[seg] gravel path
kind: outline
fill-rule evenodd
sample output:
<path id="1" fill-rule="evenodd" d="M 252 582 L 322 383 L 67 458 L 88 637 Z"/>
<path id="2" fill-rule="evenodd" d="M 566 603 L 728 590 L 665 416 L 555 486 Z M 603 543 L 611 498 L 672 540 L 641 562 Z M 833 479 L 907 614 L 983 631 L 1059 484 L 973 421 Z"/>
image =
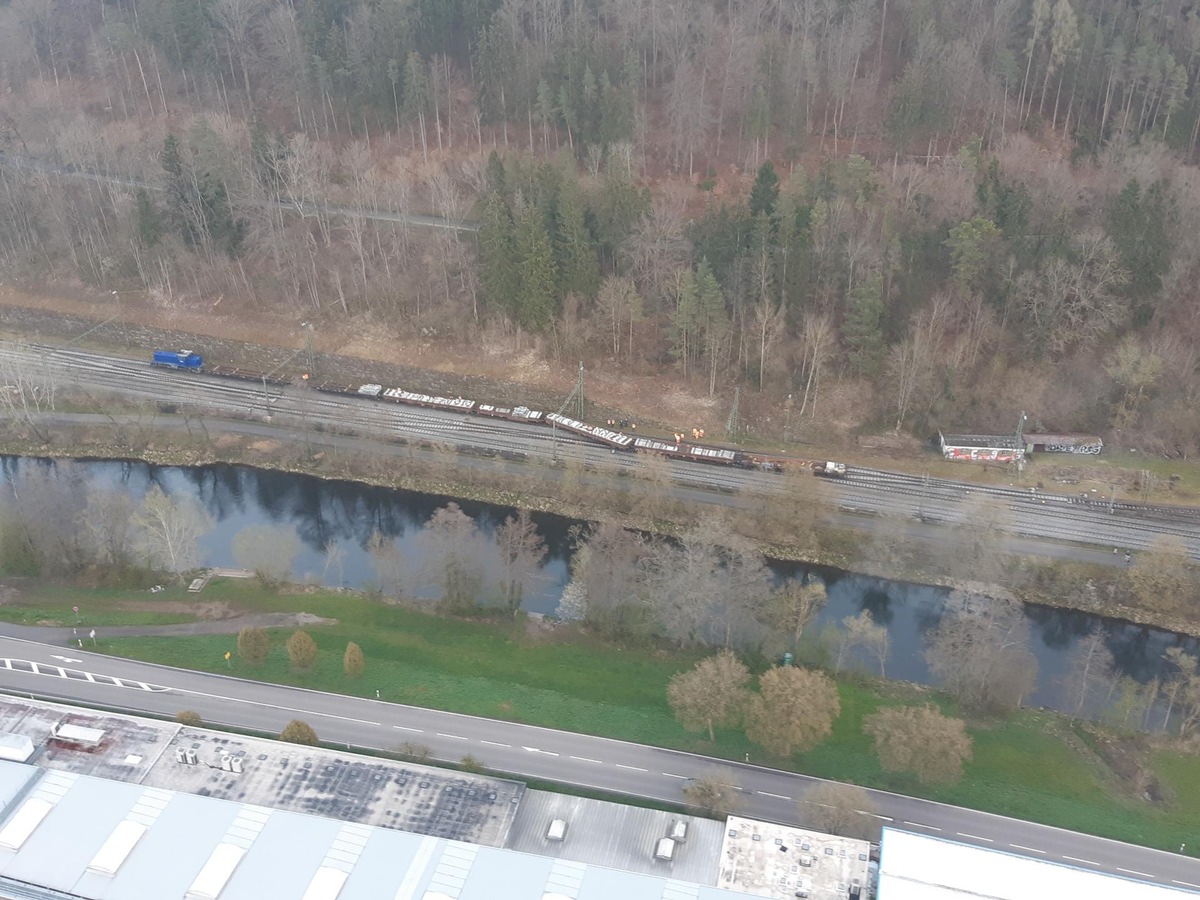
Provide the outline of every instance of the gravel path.
<path id="1" fill-rule="evenodd" d="M 98 626 L 94 628 L 96 640 L 101 638 L 235 634 L 245 627 L 276 628 L 310 627 L 337 624 L 337 619 L 327 619 L 308 613 L 270 613 L 242 616 L 217 620 L 154 626 Z M 86 626 L 76 627 L 47 627 L 0 623 L 0 635 L 43 643 L 71 645 L 84 638 L 91 638 L 92 628 Z"/>

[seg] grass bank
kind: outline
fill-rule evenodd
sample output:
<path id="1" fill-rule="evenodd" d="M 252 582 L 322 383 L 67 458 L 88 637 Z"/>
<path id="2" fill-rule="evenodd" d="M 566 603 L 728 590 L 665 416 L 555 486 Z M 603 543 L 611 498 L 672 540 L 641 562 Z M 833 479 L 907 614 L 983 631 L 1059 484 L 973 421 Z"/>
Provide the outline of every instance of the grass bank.
<path id="1" fill-rule="evenodd" d="M 1193 840 L 1194 823 L 1200 819 L 1200 758 L 1164 749 L 1145 755 L 1148 766 L 1166 789 L 1166 801 L 1146 802 L 1093 751 L 1064 717 L 1027 710 L 1005 721 L 972 723 L 975 753 L 960 784 L 930 789 L 904 777 L 882 773 L 862 727 L 863 720 L 882 705 L 934 701 L 953 712 L 947 700 L 915 686 L 844 679 L 839 684 L 842 712 L 829 739 L 809 753 L 786 760 L 769 757 L 736 732 L 725 732 L 713 743 L 681 729 L 664 700 L 669 677 L 693 664 L 699 653 L 606 644 L 567 629 L 545 630 L 517 622 L 494 623 L 445 619 L 351 595 L 329 594 L 275 595 L 254 584 L 213 583 L 205 595 L 247 612 L 304 611 L 338 619 L 339 624 L 310 631 L 321 650 L 317 665 L 307 673 L 291 672 L 283 645 L 287 633 L 272 634 L 272 652 L 265 666 L 254 670 L 235 663 L 234 673 L 252 678 L 362 696 L 380 694 L 386 700 L 505 719 L 740 759 L 748 752 L 754 761 L 1167 849 Z M 99 642 L 102 651 L 156 662 L 225 673 L 224 652 L 235 649 L 234 636 L 174 638 L 129 638 Z M 359 643 L 368 659 L 364 677 L 351 681 L 342 673 L 342 654 L 349 639 Z"/>

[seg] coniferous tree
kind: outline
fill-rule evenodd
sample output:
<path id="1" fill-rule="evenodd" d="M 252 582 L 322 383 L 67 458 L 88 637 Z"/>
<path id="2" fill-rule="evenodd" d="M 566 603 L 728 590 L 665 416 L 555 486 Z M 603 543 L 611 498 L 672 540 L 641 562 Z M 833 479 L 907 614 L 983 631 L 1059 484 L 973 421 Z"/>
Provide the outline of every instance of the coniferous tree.
<path id="1" fill-rule="evenodd" d="M 517 318 L 520 281 L 512 215 L 503 197 L 499 192 L 493 191 L 485 201 L 479 235 L 480 280 L 485 300 L 495 308 L 503 310 L 511 317 Z"/>
<path id="2" fill-rule="evenodd" d="M 599 287 L 600 275 L 594 242 L 585 221 L 583 203 L 575 183 L 568 181 L 563 184 L 559 192 L 556 217 L 557 227 L 556 249 L 560 276 L 560 295 L 574 293 L 590 298 L 594 297 Z"/>
<path id="3" fill-rule="evenodd" d="M 850 364 L 859 374 L 870 375 L 877 373 L 885 350 L 883 327 L 884 310 L 883 299 L 883 279 L 881 274 L 877 274 L 859 283 L 851 294 L 851 307 L 842 326 L 843 338 L 850 352 Z"/>
<path id="4" fill-rule="evenodd" d="M 535 332 L 545 331 L 551 324 L 557 312 L 557 299 L 556 290 L 558 275 L 553 249 L 541 212 L 536 206 L 526 205 L 517 220 L 515 236 L 516 254 L 519 271 L 519 287 L 517 301 L 517 319 L 521 326 Z"/>
<path id="5" fill-rule="evenodd" d="M 751 190 L 749 204 L 751 217 L 755 217 L 764 212 L 770 217 L 774 216 L 779 194 L 779 179 L 771 161 L 767 160 L 760 167 Z"/>

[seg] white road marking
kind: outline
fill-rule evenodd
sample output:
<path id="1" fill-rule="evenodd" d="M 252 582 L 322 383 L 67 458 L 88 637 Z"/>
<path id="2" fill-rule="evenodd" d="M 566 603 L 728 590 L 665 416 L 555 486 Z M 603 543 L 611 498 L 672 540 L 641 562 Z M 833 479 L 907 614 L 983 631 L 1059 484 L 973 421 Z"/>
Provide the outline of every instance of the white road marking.
<path id="1" fill-rule="evenodd" d="M 621 764 L 616 764 L 616 767 L 628 770 L 643 772 L 647 772 L 648 770 L 644 768 L 633 766 Z"/>
<path id="2" fill-rule="evenodd" d="M 941 831 L 940 827 L 905 820 L 903 824 L 915 827 L 919 827 L 937 831 Z"/>
<path id="3" fill-rule="evenodd" d="M 869 815 L 876 818 L 884 821 L 893 822 L 894 820 L 893 818 L 885 815 L 874 813 L 867 813 L 863 811 L 856 811 L 863 815 Z"/>
<path id="4" fill-rule="evenodd" d="M 1065 855 L 1061 858 L 1069 860 L 1094 866 L 1099 866 L 1100 864 L 1094 861 L 1074 857 Z"/>
<path id="5" fill-rule="evenodd" d="M 509 748 L 512 746 L 508 744 L 485 740 L 481 740 L 480 743 L 486 745 L 495 746 L 505 748 Z"/>
<path id="6" fill-rule="evenodd" d="M 598 764 L 603 764 L 601 760 L 589 758 L 573 756 L 568 757 L 573 760 L 586 762 Z"/>
<path id="7" fill-rule="evenodd" d="M 1194 888 L 1200 888 L 1200 885 L 1194 884 L 1187 882 L 1183 881 L 1173 880 L 1172 883 L 1177 884 L 1183 886 Z"/>
<path id="8" fill-rule="evenodd" d="M 966 833 L 958 832 L 957 835 L 963 837 L 974 840 L 989 842 L 994 842 L 994 839 L 974 835 Z"/>
<path id="9" fill-rule="evenodd" d="M 760 795 L 774 798 L 782 800 L 790 800 L 794 799 L 788 796 L 787 796 L 759 790 L 760 791 L 755 792 Z"/>
<path id="10" fill-rule="evenodd" d="M 1146 878 L 1151 878 L 1155 876 L 1148 873 L 1141 872 L 1120 867 L 1117 867 L 1117 871 L 1123 872 L 1129 874 Z"/>
<path id="11" fill-rule="evenodd" d="M 1036 853 L 1045 855 L 1046 851 L 1036 848 L 1029 847 L 1021 845 L 1011 844 L 1009 846 L 1015 849 Z"/>
<path id="12" fill-rule="evenodd" d="M 392 727 L 396 729 L 403 730 L 416 733 L 424 733 L 422 729 L 415 728 L 399 725 L 393 725 Z"/>
<path id="13" fill-rule="evenodd" d="M 688 776 L 686 776 L 670 773 L 663 772 L 662 775 L 683 780 L 687 780 Z"/>
<path id="14" fill-rule="evenodd" d="M 52 658 L 59 660 L 65 663 L 79 663 L 83 661 L 83 660 L 56 655 L 52 655 Z"/>
<path id="15" fill-rule="evenodd" d="M 465 741 L 469 739 L 467 737 L 450 734 L 442 733 L 438 732 L 437 735 L 438 736 L 450 739 L 460 740 Z"/>
<path id="16" fill-rule="evenodd" d="M 87 672 L 83 670 L 44 663 L 40 664 L 27 660 L 4 658 L 0 662 L 4 668 L 14 671 L 67 680 L 85 680 L 94 684 L 109 685 L 129 689 L 135 689 L 150 692 L 168 692 L 170 688 L 130 679 L 126 681 L 115 676 Z M 66 661 L 76 661 L 64 657 L 54 656 L 54 658 Z"/>
<path id="17" fill-rule="evenodd" d="M 548 751 L 537 748 L 524 746 L 526 747 L 521 747 L 528 752 L 554 756 L 556 757 L 560 754 L 552 751 Z"/>

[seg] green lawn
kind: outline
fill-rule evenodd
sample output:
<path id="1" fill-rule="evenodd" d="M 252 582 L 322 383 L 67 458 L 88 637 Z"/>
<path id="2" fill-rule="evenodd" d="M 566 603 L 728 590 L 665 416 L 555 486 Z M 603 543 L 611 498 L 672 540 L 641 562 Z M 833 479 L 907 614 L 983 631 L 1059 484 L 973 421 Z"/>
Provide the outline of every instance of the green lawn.
<path id="1" fill-rule="evenodd" d="M 26 625 L 58 626 L 157 625 L 196 621 L 197 616 L 184 612 L 168 612 L 157 608 L 137 609 L 139 603 L 158 606 L 165 602 L 193 602 L 197 599 L 180 586 L 168 586 L 162 593 L 152 594 L 145 589 L 105 588 L 90 589 L 39 581 L 12 580 L 4 583 L 15 588 L 15 598 L 0 606 L 0 621 Z M 80 607 L 77 615 L 73 610 L 74 606 Z"/>
<path id="2" fill-rule="evenodd" d="M 1030 710 L 1002 722 L 974 726 L 975 754 L 960 784 L 930 789 L 906 777 L 882 773 L 862 728 L 863 720 L 882 704 L 936 702 L 953 713 L 951 704 L 929 691 L 892 683 L 878 684 L 847 679 L 839 684 L 842 712 L 828 741 L 790 761 L 772 759 L 734 732 L 719 734 L 715 744 L 681 729 L 665 702 L 665 686 L 672 674 L 690 666 L 699 655 L 638 647 L 618 647 L 563 634 L 528 637 L 522 624 L 450 620 L 377 603 L 355 596 L 330 594 L 274 595 L 251 583 L 216 583 L 205 592 L 206 599 L 221 599 L 248 611 L 302 610 L 338 619 L 338 625 L 310 630 L 322 653 L 310 673 L 291 673 L 283 645 L 287 632 L 273 632 L 271 657 L 260 670 L 233 664 L 235 675 L 371 697 L 378 688 L 384 699 L 625 739 L 739 759 L 749 751 L 751 760 L 1163 848 L 1194 841 L 1195 822 L 1200 820 L 1200 757 L 1162 752 L 1151 758 L 1159 776 L 1171 799 L 1164 808 L 1133 799 L 1108 770 L 1082 747 L 1065 718 Z M 223 656 L 237 644 L 234 636 L 101 640 L 99 649 L 115 654 L 216 672 L 229 672 Z M 367 658 L 366 674 L 356 682 L 345 679 L 340 663 L 347 640 L 359 642 Z"/>

